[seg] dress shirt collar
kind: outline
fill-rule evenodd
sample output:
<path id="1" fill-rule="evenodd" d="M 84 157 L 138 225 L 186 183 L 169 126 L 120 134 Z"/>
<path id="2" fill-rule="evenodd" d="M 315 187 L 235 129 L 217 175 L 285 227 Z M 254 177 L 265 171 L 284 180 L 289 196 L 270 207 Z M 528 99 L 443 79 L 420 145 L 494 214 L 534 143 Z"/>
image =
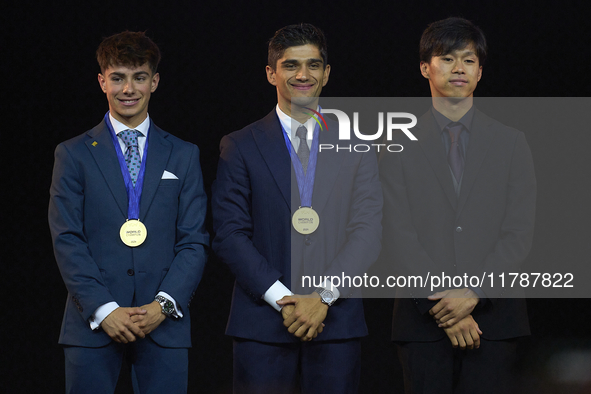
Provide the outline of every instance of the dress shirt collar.
<path id="1" fill-rule="evenodd" d="M 122 131 L 132 129 L 117 120 L 109 113 L 109 117 L 116 136 Z M 148 132 L 150 123 L 150 118 L 148 114 L 146 119 L 139 125 L 133 129 L 138 131 L 143 135 L 137 137 L 147 137 Z"/>
<path id="2" fill-rule="evenodd" d="M 449 119 L 438 111 L 433 107 L 431 109 L 436 121 L 439 126 L 442 133 L 448 125 L 454 122 Z M 457 123 L 461 123 L 466 131 L 470 132 L 472 126 L 472 122 L 474 113 L 474 107 L 472 106 L 469 110 Z"/>
<path id="3" fill-rule="evenodd" d="M 290 139 L 291 140 L 295 139 L 297 130 L 302 124 L 296 120 L 290 117 L 286 114 L 280 109 L 279 105 L 276 105 L 276 112 L 282 126 L 285 131 Z M 303 124 L 307 130 L 307 140 L 313 140 L 314 131 L 316 124 L 315 120 L 311 116 L 311 118 L 307 120 L 305 124 Z M 320 107 L 317 107 L 317 111 L 320 112 Z M 292 124 L 295 127 L 292 131 Z"/>

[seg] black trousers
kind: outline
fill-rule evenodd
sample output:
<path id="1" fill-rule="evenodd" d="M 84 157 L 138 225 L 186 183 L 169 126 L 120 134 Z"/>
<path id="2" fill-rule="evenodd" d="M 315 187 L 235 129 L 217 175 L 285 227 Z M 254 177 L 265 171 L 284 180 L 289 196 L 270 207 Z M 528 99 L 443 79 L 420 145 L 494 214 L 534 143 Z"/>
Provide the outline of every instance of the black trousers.
<path id="1" fill-rule="evenodd" d="M 507 394 L 512 392 L 512 384 L 515 380 L 512 373 L 516 358 L 517 339 L 497 341 L 492 341 L 481 338 L 481 348 L 470 350 L 462 350 L 458 348 L 453 348 L 448 338 L 432 342 L 403 342 L 397 343 L 399 359 L 403 367 L 405 394 Z"/>

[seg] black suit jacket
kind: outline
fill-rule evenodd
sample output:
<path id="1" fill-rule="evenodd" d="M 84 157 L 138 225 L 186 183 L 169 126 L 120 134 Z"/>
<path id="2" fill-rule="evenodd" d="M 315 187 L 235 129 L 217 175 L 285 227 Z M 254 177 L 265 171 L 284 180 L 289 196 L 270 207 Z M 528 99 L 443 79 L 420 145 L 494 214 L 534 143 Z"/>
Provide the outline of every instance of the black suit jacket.
<path id="1" fill-rule="evenodd" d="M 320 217 L 320 227 L 313 233 L 305 236 L 296 232 L 291 224 L 292 212 L 299 208 L 299 194 L 280 122 L 274 109 L 264 118 L 223 138 L 216 180 L 214 184 L 212 202 L 215 236 L 213 248 L 222 261 L 227 264 L 236 277 L 230 316 L 226 333 L 232 336 L 266 342 L 287 342 L 298 341 L 283 325 L 281 314 L 263 300 L 262 296 L 277 279 L 296 293 L 300 291 L 311 292 L 314 288 L 296 289 L 291 286 L 292 272 L 309 274 L 340 275 L 344 271 L 352 275 L 364 272 L 376 259 L 380 252 L 382 195 L 374 152 L 350 153 L 345 151 L 325 150 L 319 153 L 312 201 L 312 205 Z M 316 340 L 342 339 L 360 337 L 367 334 L 361 299 L 344 299 L 349 289 L 342 289 L 343 297 L 330 307 L 325 323 L 326 327 Z M 320 131 L 319 142 L 327 144 L 338 144 L 338 126 L 332 121 L 326 130 Z"/>
<path id="2" fill-rule="evenodd" d="M 531 154 L 523 133 L 508 127 L 475 110 L 459 197 L 456 196 L 450 171 L 440 135 L 440 129 L 430 111 L 420 118 L 413 132 L 419 141 L 410 141 L 401 133 L 394 136 L 394 142 L 405 146 L 401 153 L 384 152 L 380 158 L 380 171 L 384 192 L 384 238 L 390 241 L 385 243 L 383 254 L 387 260 L 395 262 L 399 274 L 439 275 L 443 272 L 449 276 L 466 274 L 481 277 L 483 273 L 518 272 L 531 246 L 534 226 L 536 185 Z M 472 314 L 487 339 L 504 339 L 530 334 L 524 298 L 505 298 L 523 296 L 520 292 L 508 294 L 501 286 L 498 277 L 492 288 L 489 282 L 481 288 L 487 298 L 476 307 Z M 393 339 L 399 341 L 427 341 L 441 339 L 445 334 L 427 312 L 436 303 L 425 299 L 432 291 L 406 288 L 398 291 L 393 314 Z"/>

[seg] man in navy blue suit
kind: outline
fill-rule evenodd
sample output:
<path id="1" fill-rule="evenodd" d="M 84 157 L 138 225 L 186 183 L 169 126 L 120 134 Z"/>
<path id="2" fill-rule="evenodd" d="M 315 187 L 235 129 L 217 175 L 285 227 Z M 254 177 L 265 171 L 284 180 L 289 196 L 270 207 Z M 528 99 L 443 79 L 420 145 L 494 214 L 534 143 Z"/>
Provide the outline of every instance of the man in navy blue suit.
<path id="1" fill-rule="evenodd" d="M 56 148 L 54 170 L 50 193 L 49 220 L 56 260 L 68 291 L 68 295 L 59 342 L 65 347 L 67 393 L 114 393 L 123 359 L 131 363 L 136 389 L 143 393 L 182 393 L 187 392 L 188 349 L 191 345 L 189 303 L 200 280 L 207 257 L 208 236 L 204 227 L 206 198 L 203 187 L 198 148 L 173 136 L 157 127 L 148 116 L 148 103 L 159 82 L 157 68 L 160 58 L 159 48 L 144 33 L 127 31 L 104 39 L 96 52 L 101 71 L 97 79 L 108 100 L 109 110 L 100 124 L 85 133 L 62 143 Z"/>
<path id="2" fill-rule="evenodd" d="M 318 151 L 319 144 L 338 144 L 338 125 L 326 119 L 328 128 L 320 131 L 311 115 L 318 110 L 318 96 L 328 81 L 331 68 L 327 61 L 326 40 L 321 30 L 309 24 L 299 24 L 281 28 L 269 42 L 267 80 L 277 89 L 278 105 L 264 118 L 223 138 L 217 176 L 213 189 L 212 205 L 216 235 L 213 246 L 220 259 L 227 264 L 236 277 L 231 310 L 226 333 L 234 338 L 234 393 L 294 393 L 299 389 L 304 393 L 357 393 L 360 374 L 360 337 L 367 335 L 361 299 L 347 298 L 351 289 L 328 282 L 317 288 L 300 284 L 301 274 L 334 275 L 363 273 L 377 257 L 380 251 L 382 198 L 375 154 L 329 150 Z"/>

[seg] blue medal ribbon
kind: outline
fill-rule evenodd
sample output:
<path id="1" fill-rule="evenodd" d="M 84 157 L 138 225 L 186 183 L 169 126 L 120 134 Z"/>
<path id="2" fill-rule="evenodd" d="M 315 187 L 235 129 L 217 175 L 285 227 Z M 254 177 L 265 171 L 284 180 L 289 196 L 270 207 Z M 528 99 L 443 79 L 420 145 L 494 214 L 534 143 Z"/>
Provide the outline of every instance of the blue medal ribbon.
<path id="1" fill-rule="evenodd" d="M 145 166 L 147 157 L 148 149 L 149 136 L 147 136 L 142 158 L 139 172 L 135 187 L 134 186 L 122 151 L 116 134 L 110 121 L 109 115 L 110 111 L 108 111 L 104 117 L 105 122 L 110 132 L 120 166 L 121 171 L 124 178 L 126 188 L 128 197 L 128 220 L 135 220 L 139 219 L 139 209 L 143 186 L 145 171 Z M 149 135 L 151 124 L 150 124 L 147 135 Z"/>
<path id="2" fill-rule="evenodd" d="M 300 196 L 300 207 L 311 207 L 313 190 L 314 189 L 315 173 L 317 161 L 319 142 L 319 126 L 316 124 L 314 131 L 312 145 L 307 170 L 305 174 L 300 160 L 293 148 L 291 141 L 286 131 L 282 126 L 284 140 L 290 155 L 294 168 Z"/>

